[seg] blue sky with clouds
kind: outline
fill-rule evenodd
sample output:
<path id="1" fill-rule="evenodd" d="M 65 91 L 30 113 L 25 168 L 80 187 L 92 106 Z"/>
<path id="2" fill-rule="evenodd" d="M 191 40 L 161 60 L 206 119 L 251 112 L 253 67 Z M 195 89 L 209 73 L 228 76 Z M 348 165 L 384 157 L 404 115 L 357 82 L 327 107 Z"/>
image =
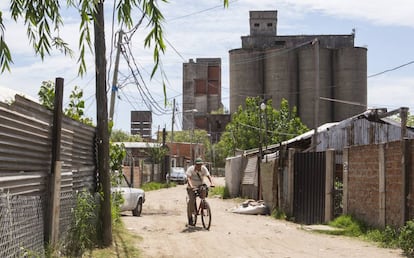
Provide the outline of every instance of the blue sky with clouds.
<path id="1" fill-rule="evenodd" d="M 350 34 L 354 28 L 356 32 L 355 45 L 368 48 L 368 76 L 376 74 L 414 61 L 414 19 L 414 3 L 410 0 L 381 1 L 329 0 L 244 0 L 230 1 L 229 9 L 224 9 L 221 0 L 171 0 L 168 4 L 160 3 L 160 7 L 166 19 L 164 31 L 167 42 L 167 52 L 162 57 L 162 66 L 166 79 L 166 91 L 169 104 L 175 98 L 180 112 L 182 100 L 182 65 L 190 59 L 209 57 L 222 58 L 222 103 L 228 108 L 229 102 L 228 50 L 241 47 L 241 36 L 249 35 L 249 10 L 278 10 L 278 26 L 277 31 L 279 35 Z M 0 6 L 6 27 L 5 38 L 11 49 L 14 61 L 10 71 L 0 75 L 0 86 L 14 89 L 36 98 L 42 81 L 63 77 L 65 81 L 65 96 L 68 96 L 75 85 L 83 89 L 87 115 L 95 120 L 96 112 L 94 69 L 94 60 L 91 54 L 87 56 L 88 73 L 82 78 L 77 76 L 78 65 L 75 58 L 66 57 L 58 52 L 54 52 L 42 62 L 34 53 L 26 37 L 26 33 L 21 21 L 17 24 L 11 20 L 8 11 L 8 1 L 1 1 Z M 409 107 L 414 114 L 414 63 L 380 75 L 368 78 L 368 106 L 373 107 L 385 107 L 391 110 L 403 106 Z M 133 80 L 126 60 L 121 57 L 119 79 L 122 84 L 115 107 L 115 128 L 129 131 L 130 117 L 130 110 L 148 110 Z M 151 81 L 149 77 L 153 64 L 151 49 L 144 49 L 143 40 L 147 31 L 142 25 L 131 38 L 129 47 L 134 56 L 133 60 L 140 71 L 155 102 L 163 107 L 164 100 L 160 73 Z M 109 75 L 108 82 L 112 82 L 115 53 L 113 42 L 113 34 L 120 28 L 119 24 L 112 25 L 112 10 L 114 1 L 105 0 L 106 30 Z M 77 49 L 79 21 L 73 12 L 66 12 L 64 18 L 65 26 L 59 34 L 68 41 L 73 49 Z M 164 115 L 156 111 L 153 117 L 153 132 L 165 126 L 167 130 L 171 130 L 171 104 L 164 108 Z M 181 121 L 176 120 L 174 130 L 181 130 Z"/>

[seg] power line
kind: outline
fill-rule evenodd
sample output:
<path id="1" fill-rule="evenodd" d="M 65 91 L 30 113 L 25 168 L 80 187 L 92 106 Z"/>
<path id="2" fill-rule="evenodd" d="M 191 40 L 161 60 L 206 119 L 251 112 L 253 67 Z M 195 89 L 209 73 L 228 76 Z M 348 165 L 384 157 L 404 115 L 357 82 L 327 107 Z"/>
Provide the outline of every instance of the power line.
<path id="1" fill-rule="evenodd" d="M 414 60 L 409 62 L 396 67 L 383 71 L 369 76 L 366 78 L 370 78 L 378 76 L 388 72 L 394 71 L 406 66 L 410 65 L 414 63 Z"/>
<path id="2" fill-rule="evenodd" d="M 189 17 L 194 15 L 198 15 L 198 14 L 210 11 L 218 8 L 222 8 L 224 6 L 222 5 L 218 5 L 216 6 L 215 6 L 208 8 L 197 11 L 186 15 L 176 17 L 168 20 L 169 22 L 172 21 L 181 19 Z M 232 0 L 234 1 L 229 1 L 229 4 L 239 1 L 237 0 Z"/>

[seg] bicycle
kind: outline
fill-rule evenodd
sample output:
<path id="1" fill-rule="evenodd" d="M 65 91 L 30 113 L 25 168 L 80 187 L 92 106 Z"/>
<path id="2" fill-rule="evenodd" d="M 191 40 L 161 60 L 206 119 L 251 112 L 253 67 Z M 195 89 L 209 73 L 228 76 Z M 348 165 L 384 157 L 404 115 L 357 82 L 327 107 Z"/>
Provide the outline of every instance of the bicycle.
<path id="1" fill-rule="evenodd" d="M 190 210 L 189 205 L 187 205 L 188 225 L 195 226 L 196 224 L 198 215 L 202 216 L 201 217 L 202 224 L 205 229 L 209 230 L 209 229 L 211 225 L 211 211 L 210 206 L 206 199 L 208 195 L 209 188 L 205 183 L 198 188 L 194 190 L 195 194 L 195 203 L 194 212 L 191 213 Z"/>

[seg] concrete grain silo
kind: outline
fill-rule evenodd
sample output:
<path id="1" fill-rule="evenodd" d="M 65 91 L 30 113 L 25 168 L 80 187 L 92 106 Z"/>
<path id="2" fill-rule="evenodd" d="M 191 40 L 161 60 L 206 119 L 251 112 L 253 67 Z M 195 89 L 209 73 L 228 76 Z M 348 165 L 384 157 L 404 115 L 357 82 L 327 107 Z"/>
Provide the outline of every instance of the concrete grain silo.
<path id="1" fill-rule="evenodd" d="M 245 98 L 250 97 L 263 96 L 263 55 L 262 51 L 258 51 L 251 49 L 237 49 L 229 51 L 230 69 L 230 90 L 231 94 L 230 99 L 230 112 L 236 112 L 240 105 L 245 106 Z"/>
<path id="2" fill-rule="evenodd" d="M 332 98 L 333 94 L 333 81 L 332 54 L 332 50 L 325 48 L 320 48 L 319 51 L 319 97 Z M 318 100 L 319 104 L 319 108 L 318 125 L 323 124 L 328 122 L 332 122 L 333 116 L 333 103 L 330 101 L 323 100 L 319 98 Z"/>
<path id="3" fill-rule="evenodd" d="M 367 48 L 354 47 L 356 48 L 342 48 L 334 51 L 333 64 L 335 77 L 334 78 L 334 82 L 335 88 L 333 97 L 338 100 L 363 104 L 362 105 L 348 104 L 337 102 L 334 103 L 334 110 L 335 112 L 334 121 L 340 121 L 365 111 L 367 103 Z"/>
<path id="4" fill-rule="evenodd" d="M 278 35 L 275 27 L 277 23 L 277 11 L 250 11 L 250 35 L 241 37 L 242 41 L 242 49 L 229 50 L 230 82 L 230 113 L 236 112 L 239 105 L 245 105 L 245 97 L 271 98 L 274 109 L 279 109 L 282 98 L 288 99 L 290 107 L 296 106 L 299 116 L 304 124 L 310 128 L 329 122 L 338 121 L 348 118 L 365 111 L 367 100 L 367 54 L 365 48 L 354 47 L 354 40 L 355 34 L 329 35 Z M 315 70 L 315 49 L 312 43 L 316 38 L 319 43 L 319 67 Z M 337 102 L 341 100 L 361 103 L 362 106 L 351 105 Z M 319 73 L 319 85 L 317 89 L 315 77 Z M 315 107 L 316 101 L 318 106 L 317 111 Z"/>
<path id="5" fill-rule="evenodd" d="M 315 48 L 311 46 L 309 47 L 304 47 L 298 50 L 298 59 L 299 89 L 299 105 L 298 114 L 304 124 L 311 128 L 315 127 L 315 122 L 321 124 L 332 121 L 332 104 L 328 101 L 322 101 L 319 97 L 331 98 L 332 94 L 332 80 L 331 57 L 331 50 L 324 48 L 319 48 L 319 88 L 317 91 L 315 77 L 318 71 L 315 68 Z M 315 121 L 315 100 L 318 105 L 318 116 Z"/>
<path id="6" fill-rule="evenodd" d="M 287 99 L 290 107 L 297 106 L 297 102 L 298 90 L 295 86 L 297 85 L 297 62 L 296 53 L 293 51 L 288 51 L 285 49 L 273 49 L 265 52 L 264 67 L 265 95 L 264 97 L 272 99 L 272 104 L 275 109 L 279 109 L 282 98 Z"/>

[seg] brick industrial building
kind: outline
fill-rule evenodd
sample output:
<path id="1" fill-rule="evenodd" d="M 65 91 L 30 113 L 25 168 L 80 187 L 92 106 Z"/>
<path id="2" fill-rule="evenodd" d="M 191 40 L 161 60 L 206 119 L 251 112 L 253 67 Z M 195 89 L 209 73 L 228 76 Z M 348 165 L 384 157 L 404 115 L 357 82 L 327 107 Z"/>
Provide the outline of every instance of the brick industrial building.
<path id="1" fill-rule="evenodd" d="M 210 134 L 212 142 L 217 142 L 220 138 L 221 132 L 223 132 L 227 123 L 231 120 L 229 114 L 212 114 L 212 112 L 223 109 L 223 105 L 221 101 L 221 58 L 197 58 L 195 62 L 191 58 L 188 63 L 183 63 L 183 98 L 182 102 L 183 108 L 183 130 L 201 129 L 206 131 Z"/>

